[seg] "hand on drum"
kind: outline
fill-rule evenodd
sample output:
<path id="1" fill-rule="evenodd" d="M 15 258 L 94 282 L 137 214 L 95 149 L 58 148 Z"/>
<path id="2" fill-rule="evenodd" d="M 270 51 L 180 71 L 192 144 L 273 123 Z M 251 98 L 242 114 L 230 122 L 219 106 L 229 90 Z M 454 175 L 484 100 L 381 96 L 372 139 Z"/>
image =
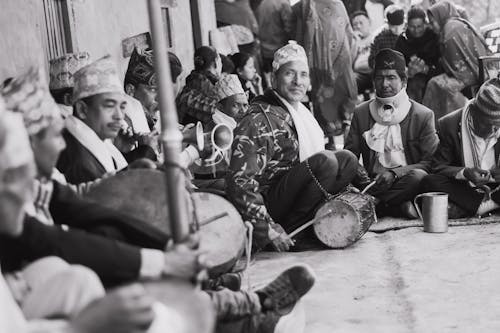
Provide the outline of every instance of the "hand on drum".
<path id="1" fill-rule="evenodd" d="M 278 237 L 273 239 L 271 243 L 274 249 L 279 252 L 284 252 L 289 250 L 292 245 L 293 247 L 295 243 L 293 239 L 289 237 L 287 233 L 283 231 Z"/>
<path id="2" fill-rule="evenodd" d="M 206 257 L 199 250 L 195 250 L 184 244 L 175 244 L 172 248 L 168 248 L 164 256 L 165 262 L 163 273 L 164 275 L 186 279 L 196 279 L 201 271 L 210 265 Z"/>
<path id="3" fill-rule="evenodd" d="M 147 295 L 143 287 L 138 284 L 134 284 L 128 286 L 116 289 L 110 292 L 103 297 L 92 302 L 72 319 L 69 323 L 69 332 L 74 333 L 98 333 L 102 332 L 117 333 L 129 333 L 146 332 L 154 319 L 154 314 L 152 306 L 154 301 L 151 297 Z"/>
<path id="4" fill-rule="evenodd" d="M 388 170 L 378 175 L 375 179 L 376 183 L 376 187 L 378 191 L 385 191 L 389 189 L 392 186 L 396 179 L 394 172 Z"/>

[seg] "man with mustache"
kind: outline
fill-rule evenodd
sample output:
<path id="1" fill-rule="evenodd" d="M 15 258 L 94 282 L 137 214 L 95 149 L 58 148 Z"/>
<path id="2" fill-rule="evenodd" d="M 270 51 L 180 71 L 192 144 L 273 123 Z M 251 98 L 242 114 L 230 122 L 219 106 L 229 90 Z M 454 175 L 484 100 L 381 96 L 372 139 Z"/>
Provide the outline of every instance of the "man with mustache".
<path id="1" fill-rule="evenodd" d="M 247 114 L 239 123 L 235 130 L 229 172 L 226 178 L 227 195 L 240 212 L 244 220 L 254 224 L 254 244 L 261 249 L 269 245 L 277 251 L 288 251 L 294 244 L 288 233 L 312 219 L 316 210 L 325 199 L 343 190 L 355 175 L 357 160 L 349 151 L 325 151 L 324 133 L 313 115 L 301 102 L 310 84 L 308 61 L 304 49 L 296 43 L 291 43 L 276 51 L 273 62 L 272 88 L 253 100 Z M 296 251 L 312 244 L 306 234 L 302 240 L 295 247 Z"/>
<path id="2" fill-rule="evenodd" d="M 154 163 L 146 159 L 137 159 L 129 165 L 123 154 L 114 146 L 112 142 L 116 137 L 124 124 L 125 112 L 127 105 L 127 98 L 117 72 L 116 65 L 108 55 L 78 70 L 74 75 L 74 89 L 73 94 L 74 114 L 66 118 L 64 137 L 67 147 L 61 154 L 56 167 L 65 175 L 69 183 L 78 184 L 101 178 L 108 173 L 113 173 L 127 167 L 149 167 L 154 168 Z M 154 152 L 150 155 L 154 156 Z"/>
<path id="3" fill-rule="evenodd" d="M 376 98 L 356 106 L 350 130 L 344 147 L 351 151 L 358 157 L 362 155 L 364 166 L 370 177 L 376 180 L 376 184 L 368 192 L 378 198 L 377 213 L 383 215 L 404 216 L 410 218 L 417 218 L 416 213 L 411 202 L 418 192 L 419 183 L 429 170 L 431 157 L 437 147 L 438 143 L 434 122 L 434 115 L 431 110 L 410 99 L 406 93 L 407 75 L 405 59 L 402 53 L 389 49 L 383 49 L 375 57 L 373 84 L 375 88 Z"/>

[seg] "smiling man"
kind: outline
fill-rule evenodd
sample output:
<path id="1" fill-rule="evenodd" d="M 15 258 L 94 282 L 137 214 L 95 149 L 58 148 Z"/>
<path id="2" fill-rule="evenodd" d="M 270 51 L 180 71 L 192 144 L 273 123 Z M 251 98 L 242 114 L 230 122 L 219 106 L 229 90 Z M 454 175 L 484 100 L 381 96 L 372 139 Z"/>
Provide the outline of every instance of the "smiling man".
<path id="1" fill-rule="evenodd" d="M 350 131 L 346 140 L 345 148 L 351 151 L 358 157 L 362 155 L 364 165 L 370 177 L 376 180 L 376 184 L 369 193 L 377 197 L 380 201 L 377 207 L 377 214 L 382 215 L 404 216 L 410 218 L 416 218 L 416 213 L 411 203 L 418 191 L 418 187 L 421 180 L 427 173 L 430 166 L 430 159 L 438 144 L 434 123 L 434 115 L 431 110 L 410 99 L 406 92 L 407 75 L 404 56 L 399 52 L 389 49 L 382 49 L 375 58 L 373 82 L 376 92 L 376 98 L 359 105 L 356 109 L 353 118 Z"/>
<path id="2" fill-rule="evenodd" d="M 60 156 L 57 167 L 65 176 L 70 183 L 77 184 L 101 178 L 104 174 L 118 171 L 128 166 L 127 161 L 120 151 L 113 145 L 112 140 L 116 138 L 124 123 L 127 98 L 117 72 L 116 65 L 108 55 L 82 68 L 74 74 L 75 85 L 73 95 L 74 111 L 73 115 L 66 118 L 64 137 L 67 146 Z"/>
<path id="3" fill-rule="evenodd" d="M 356 159 L 349 151 L 325 151 L 324 133 L 312 114 L 301 102 L 310 84 L 308 61 L 304 49 L 295 43 L 291 43 L 276 51 L 273 62 L 272 89 L 254 99 L 246 115 L 235 129 L 229 173 L 226 179 L 226 192 L 245 220 L 254 224 L 254 244 L 260 248 L 270 245 L 277 251 L 287 251 L 294 243 L 287 234 L 310 220 L 319 206 L 326 198 L 343 190 L 354 176 L 356 168 Z M 305 242 L 298 242 L 295 249 L 304 249 Z"/>

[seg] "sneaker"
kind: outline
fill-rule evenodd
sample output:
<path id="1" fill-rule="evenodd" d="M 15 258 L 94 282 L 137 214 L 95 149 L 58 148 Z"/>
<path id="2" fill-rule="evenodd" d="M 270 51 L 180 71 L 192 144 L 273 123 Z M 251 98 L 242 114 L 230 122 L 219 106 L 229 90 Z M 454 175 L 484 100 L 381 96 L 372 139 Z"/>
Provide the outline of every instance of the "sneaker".
<path id="1" fill-rule="evenodd" d="M 314 284 L 315 278 L 313 271 L 309 266 L 303 265 L 298 265 L 290 268 L 281 273 L 278 277 L 263 288 L 256 291 L 260 298 L 262 307 L 264 311 L 269 310 L 275 311 L 282 315 L 291 311 L 296 302 L 310 290 Z"/>

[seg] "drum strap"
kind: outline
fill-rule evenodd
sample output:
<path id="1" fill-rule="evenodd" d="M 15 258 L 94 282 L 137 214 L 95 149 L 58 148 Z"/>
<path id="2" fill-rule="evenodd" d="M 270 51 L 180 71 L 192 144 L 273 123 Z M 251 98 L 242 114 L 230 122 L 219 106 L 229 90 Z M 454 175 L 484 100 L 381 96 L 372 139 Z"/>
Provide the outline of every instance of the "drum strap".
<path id="1" fill-rule="evenodd" d="M 318 187 L 325 197 L 325 201 L 328 201 L 334 198 L 335 196 L 330 193 L 322 186 L 320 182 L 314 174 L 309 164 L 308 158 L 307 160 L 306 158 L 305 162 L 307 169 L 310 175 Z"/>

